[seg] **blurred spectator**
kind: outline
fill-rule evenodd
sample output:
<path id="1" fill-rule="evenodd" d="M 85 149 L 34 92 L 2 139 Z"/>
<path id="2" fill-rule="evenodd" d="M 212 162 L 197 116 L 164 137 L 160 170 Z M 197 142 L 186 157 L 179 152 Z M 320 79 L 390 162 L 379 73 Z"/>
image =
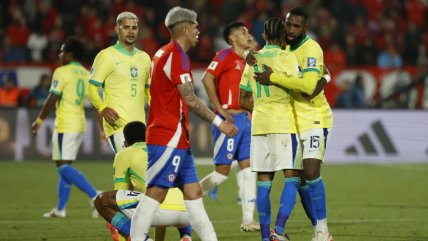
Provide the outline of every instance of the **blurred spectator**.
<path id="1" fill-rule="evenodd" d="M 5 75 L 3 79 L 3 85 L 1 89 L 0 87 L 0 107 L 16 107 L 19 105 L 20 97 L 20 92 L 18 88 L 16 87 L 14 82 L 9 76 Z"/>
<path id="2" fill-rule="evenodd" d="M 27 102 L 27 106 L 32 107 L 41 107 L 48 96 L 51 83 L 50 75 L 46 74 L 42 74 L 39 81 L 38 85 L 34 88 L 31 91 L 26 102 Z"/>
<path id="3" fill-rule="evenodd" d="M 93 0 L 88 1 L 80 0 L 11 0 L 3 1 L 0 10 L 0 53 L 2 62 L 20 63 L 30 60 L 37 62 L 56 63 L 59 46 L 68 35 L 75 35 L 88 42 L 94 52 L 116 43 L 116 34 L 114 30 L 115 18 L 118 13 L 128 10 L 136 13 L 142 20 L 142 39 L 138 43 L 151 54 L 160 46 L 169 41 L 169 33 L 163 23 L 167 10 L 178 5 L 193 9 L 198 12 L 200 39 L 198 46 L 190 52 L 191 58 L 202 64 L 209 61 L 218 49 L 222 49 L 217 40 L 217 33 L 229 22 L 238 20 L 244 22 L 261 46 L 265 41 L 261 38 L 262 24 L 267 17 L 272 16 L 285 17 L 284 13 L 297 6 L 303 6 L 310 12 L 311 20 L 308 31 L 311 37 L 316 37 L 325 51 L 337 43 L 346 55 L 347 64 L 352 66 L 376 64 L 377 59 L 389 59 L 387 51 L 379 55 L 379 51 L 390 44 L 394 44 L 396 53 L 402 58 L 401 64 L 416 65 L 418 56 L 423 59 L 423 55 L 419 53 L 421 41 L 428 47 L 427 0 L 413 0 L 409 1 L 399 0 L 333 0 L 329 1 L 283 0 L 279 1 L 271 0 L 219 0 L 215 1 L 201 0 Z M 48 46 L 44 46 L 43 34 L 48 38 Z M 27 43 L 30 50 L 31 59 L 26 50 Z M 40 49 L 46 50 L 40 58 Z M 38 29 L 42 29 L 43 35 L 39 34 Z"/>
<path id="4" fill-rule="evenodd" d="M 350 108 L 354 109 L 361 108 L 366 108 L 367 106 L 365 95 L 364 87 L 363 85 L 364 79 L 361 75 L 357 75 L 356 79 L 353 81 L 349 80 L 345 80 L 339 87 L 341 88 L 341 92 L 337 95 L 335 105 L 336 108 Z"/>
<path id="5" fill-rule="evenodd" d="M 386 49 L 379 54 L 377 62 L 379 67 L 383 69 L 394 68 L 398 68 L 402 66 L 402 59 L 398 52 L 396 47 L 392 44 L 387 44 Z"/>
<path id="6" fill-rule="evenodd" d="M 26 56 L 25 52 L 22 48 L 18 48 L 12 45 L 8 36 L 6 36 L 3 41 L 2 56 L 2 62 L 7 63 L 22 63 L 26 60 Z"/>
<path id="7" fill-rule="evenodd" d="M 42 62 L 43 58 L 43 51 L 47 48 L 48 44 L 48 40 L 46 35 L 44 35 L 40 28 L 37 28 L 30 36 L 28 40 L 27 46 L 30 51 L 30 54 L 32 61 L 37 62 Z"/>
<path id="8" fill-rule="evenodd" d="M 416 61 L 418 66 L 423 67 L 428 67 L 428 60 L 427 49 L 425 45 L 423 44 L 419 44 L 418 49 L 418 54 L 417 61 Z"/>
<path id="9" fill-rule="evenodd" d="M 332 42 L 332 43 L 329 48 L 324 50 L 324 64 L 325 62 L 327 66 L 328 64 L 328 69 L 331 71 L 336 71 L 341 69 L 347 66 L 347 61 L 345 52 L 344 52 L 336 42 Z"/>

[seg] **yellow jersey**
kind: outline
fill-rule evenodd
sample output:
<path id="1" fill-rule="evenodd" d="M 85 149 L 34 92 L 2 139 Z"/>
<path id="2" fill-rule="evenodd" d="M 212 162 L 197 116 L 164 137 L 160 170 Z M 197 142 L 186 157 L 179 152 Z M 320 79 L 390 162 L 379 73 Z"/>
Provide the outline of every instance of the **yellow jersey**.
<path id="1" fill-rule="evenodd" d="M 86 81 L 89 75 L 89 71 L 87 70 L 78 62 L 74 61 L 66 65 L 59 67 L 54 71 L 52 83 L 49 92 L 59 96 L 59 101 L 56 102 L 56 107 L 55 130 L 59 133 L 67 133 L 86 132 L 86 122 L 84 108 L 86 93 Z"/>
<path id="2" fill-rule="evenodd" d="M 279 46 L 273 45 L 267 45 L 255 55 L 258 64 L 253 67 L 246 64 L 240 83 L 240 88 L 252 93 L 254 105 L 252 116 L 252 135 L 274 134 L 285 133 L 296 133 L 296 128 L 293 113 L 292 104 L 293 100 L 287 89 L 274 85 L 262 85 L 255 81 L 254 76 L 254 72 L 261 72 L 263 64 L 271 67 L 273 71 L 281 73 L 287 76 L 293 76 L 297 77 L 298 73 L 298 65 L 296 57 L 293 53 L 282 50 Z"/>
<path id="3" fill-rule="evenodd" d="M 294 106 L 296 114 L 297 127 L 299 132 L 317 128 L 332 128 L 333 124 L 333 115 L 330 107 L 327 101 L 323 91 L 311 100 L 308 100 L 303 97 L 300 91 L 292 91 L 292 95 L 294 99 Z M 324 68 L 323 51 L 317 42 L 306 36 L 299 45 L 290 49 L 296 56 L 299 64 L 299 69 L 303 77 L 311 72 L 314 72 L 318 74 L 318 80 L 322 77 Z"/>
<path id="4" fill-rule="evenodd" d="M 147 146 L 145 142 L 137 142 L 132 145 L 117 153 L 115 157 L 113 165 L 114 171 L 114 190 L 128 190 L 133 189 L 142 193 L 144 193 L 146 189 L 145 179 L 148 162 Z M 164 200 L 160 206 L 163 209 L 170 210 L 185 211 L 183 193 L 177 188 L 170 188 Z"/>
<path id="5" fill-rule="evenodd" d="M 106 136 L 110 136 L 117 133 L 121 132 L 126 124 L 133 121 L 140 121 L 146 124 L 145 107 L 145 102 L 149 103 L 150 97 L 149 91 L 150 71 L 151 61 L 148 54 L 134 47 L 133 52 L 128 52 L 118 41 L 115 45 L 107 48 L 98 53 L 94 61 L 89 79 L 89 84 L 103 88 L 103 107 L 97 109 L 101 112 L 103 108 L 108 107 L 112 108 L 118 113 L 119 118 L 113 127 L 108 122 L 104 120 L 103 126 Z M 91 102 L 94 102 L 92 95 L 98 95 L 98 93 L 89 92 Z"/>

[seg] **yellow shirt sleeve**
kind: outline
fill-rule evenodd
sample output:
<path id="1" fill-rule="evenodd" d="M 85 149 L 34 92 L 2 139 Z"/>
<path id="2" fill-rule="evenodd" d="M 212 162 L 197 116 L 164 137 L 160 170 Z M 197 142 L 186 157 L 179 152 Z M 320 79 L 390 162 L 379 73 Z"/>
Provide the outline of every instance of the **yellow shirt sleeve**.
<path id="1" fill-rule="evenodd" d="M 246 90 L 244 91 L 252 92 L 251 86 L 250 84 L 250 80 L 252 77 L 248 75 L 252 74 L 254 75 L 254 73 L 252 71 L 253 68 L 250 65 L 246 64 L 245 68 L 242 75 L 240 83 L 240 88 Z"/>
<path id="2" fill-rule="evenodd" d="M 122 151 L 117 154 L 116 154 L 113 165 L 114 171 L 114 190 L 128 190 L 129 188 L 130 178 L 128 170 L 129 166 L 129 165 L 126 164 L 128 163 L 123 155 Z"/>
<path id="3" fill-rule="evenodd" d="M 108 106 L 104 103 L 99 95 L 98 91 L 98 87 L 92 84 L 88 84 L 87 91 L 87 96 L 89 100 L 92 104 L 97 110 L 100 113 Z"/>
<path id="4" fill-rule="evenodd" d="M 61 96 L 64 88 L 65 83 L 65 79 L 61 73 L 62 73 L 59 68 L 54 71 L 54 73 L 52 79 L 51 87 L 49 91 L 50 93 L 54 93 L 56 95 Z"/>
<path id="5" fill-rule="evenodd" d="M 278 72 L 273 72 L 270 77 L 270 81 L 275 84 L 288 89 L 293 90 L 297 90 L 303 92 L 307 94 L 312 94 L 316 87 L 317 81 L 319 80 L 319 76 L 317 72 L 304 72 L 302 79 L 295 74 L 298 69 L 298 64 L 296 56 L 292 53 L 288 53 L 284 61 L 279 61 L 276 63 L 288 63 L 282 66 L 286 66 L 286 68 L 284 73 Z"/>

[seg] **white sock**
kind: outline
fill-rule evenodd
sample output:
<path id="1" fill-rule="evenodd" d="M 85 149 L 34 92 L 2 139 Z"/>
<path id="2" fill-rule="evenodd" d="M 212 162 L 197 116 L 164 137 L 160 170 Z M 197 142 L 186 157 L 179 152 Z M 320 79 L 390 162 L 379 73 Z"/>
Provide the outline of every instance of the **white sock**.
<path id="1" fill-rule="evenodd" d="M 327 219 L 325 218 L 326 219 L 318 220 L 317 219 L 317 223 L 315 227 L 316 227 L 317 232 L 320 231 L 327 233 L 328 231 L 327 223 Z"/>
<path id="2" fill-rule="evenodd" d="M 194 200 L 186 200 L 184 201 L 190 223 L 193 228 L 197 233 L 202 241 L 217 241 L 217 237 L 212 224 L 204 208 L 202 197 Z M 135 241 L 132 238 L 130 239 Z"/>
<path id="3" fill-rule="evenodd" d="M 151 225 L 154 215 L 158 208 L 160 204 L 158 201 L 147 196 L 144 196 L 140 201 L 136 209 L 131 221 L 131 225 L 130 236 L 132 241 L 144 241 L 149 232 L 149 229 Z"/>
<path id="4" fill-rule="evenodd" d="M 215 171 L 214 171 L 208 175 L 201 180 L 200 183 L 202 191 L 202 195 L 206 195 L 210 190 L 216 186 L 217 186 L 226 180 L 227 180 L 228 176 L 226 176 Z"/>
<path id="5" fill-rule="evenodd" d="M 243 184 L 243 180 L 244 182 L 242 171 L 238 168 L 235 175 L 236 175 L 237 186 L 238 190 L 238 196 L 241 200 L 242 203 L 243 195 L 243 188 L 242 190 Z"/>
<path id="6" fill-rule="evenodd" d="M 242 204 L 243 220 L 243 224 L 248 224 L 254 221 L 253 214 L 254 214 L 256 199 L 256 173 L 251 171 L 249 167 L 240 171 L 242 178 L 242 184 L 241 188 L 242 192 Z"/>

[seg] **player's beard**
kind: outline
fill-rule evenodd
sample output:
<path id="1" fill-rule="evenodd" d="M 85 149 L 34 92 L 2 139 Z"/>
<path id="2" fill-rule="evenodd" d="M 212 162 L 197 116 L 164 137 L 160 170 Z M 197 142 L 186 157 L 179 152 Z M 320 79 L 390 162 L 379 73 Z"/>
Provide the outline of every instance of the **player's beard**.
<path id="1" fill-rule="evenodd" d="M 302 34 L 301 34 L 293 39 L 293 40 L 288 39 L 288 34 L 285 38 L 286 43 L 290 45 L 292 47 L 294 47 L 300 43 L 303 39 L 305 35 L 303 32 Z"/>

